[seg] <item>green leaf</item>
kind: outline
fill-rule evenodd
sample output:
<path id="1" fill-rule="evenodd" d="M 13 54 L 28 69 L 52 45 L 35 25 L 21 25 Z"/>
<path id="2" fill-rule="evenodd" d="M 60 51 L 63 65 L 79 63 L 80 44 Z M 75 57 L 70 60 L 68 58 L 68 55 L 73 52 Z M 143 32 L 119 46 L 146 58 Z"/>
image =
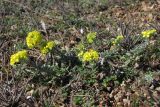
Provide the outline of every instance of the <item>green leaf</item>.
<path id="1" fill-rule="evenodd" d="M 93 43 L 96 37 L 97 32 L 89 32 L 91 33 L 87 34 L 87 42 L 89 43 Z"/>

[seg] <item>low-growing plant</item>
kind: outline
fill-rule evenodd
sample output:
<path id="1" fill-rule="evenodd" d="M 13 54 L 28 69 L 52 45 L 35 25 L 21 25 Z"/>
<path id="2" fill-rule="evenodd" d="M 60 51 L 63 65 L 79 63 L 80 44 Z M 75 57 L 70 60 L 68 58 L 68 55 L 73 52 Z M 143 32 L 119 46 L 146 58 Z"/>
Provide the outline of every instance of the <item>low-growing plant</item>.
<path id="1" fill-rule="evenodd" d="M 147 7 L 149 2 L 145 2 L 132 0 L 127 1 L 109 0 L 67 0 L 62 1 L 52 0 L 40 1 L 40 2 L 32 0 L 24 1 L 17 1 L 2 0 L 0 3 L 0 9 L 2 18 L 0 30 L 0 88 L 0 106 L 43 106 L 47 107 L 58 106 L 82 106 L 86 107 L 99 106 L 126 106 L 122 103 L 128 103 L 128 106 L 146 106 L 144 105 L 154 106 L 159 103 L 159 99 L 157 96 L 159 88 L 159 78 L 160 60 L 159 53 L 160 55 L 159 21 L 158 23 L 159 17 L 153 12 L 151 10 L 150 14 L 145 13 L 145 9 L 153 10 L 157 9 L 157 3 L 155 2 L 148 5 L 153 5 L 154 8 Z M 140 18 L 145 21 L 136 23 L 137 17 L 132 24 L 132 19 L 128 21 L 128 15 L 134 16 L 140 16 Z M 152 25 L 146 21 L 148 16 L 150 19 L 153 15 L 156 22 Z M 135 6 L 138 11 L 142 9 L 143 12 L 135 12 Z M 121 22 L 121 17 L 127 24 Z M 128 13 L 127 6 L 130 11 Z M 146 14 L 145 19 L 142 18 Z"/>

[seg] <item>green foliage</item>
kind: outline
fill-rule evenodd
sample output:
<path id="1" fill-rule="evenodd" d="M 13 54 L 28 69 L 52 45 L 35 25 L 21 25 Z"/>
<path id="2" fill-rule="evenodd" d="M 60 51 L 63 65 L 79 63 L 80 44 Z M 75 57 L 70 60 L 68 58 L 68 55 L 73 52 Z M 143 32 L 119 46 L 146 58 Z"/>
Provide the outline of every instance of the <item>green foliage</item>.
<path id="1" fill-rule="evenodd" d="M 114 74 L 113 76 L 107 77 L 104 79 L 103 80 L 102 86 L 103 85 L 105 87 L 107 87 L 109 83 L 109 82 L 117 80 L 117 78 Z"/>
<path id="2" fill-rule="evenodd" d="M 89 43 L 93 43 L 96 37 L 97 33 L 95 32 L 91 32 L 87 34 L 87 42 Z"/>
<path id="3" fill-rule="evenodd" d="M 145 74 L 144 79 L 148 82 L 146 83 L 151 83 L 153 80 L 153 74 L 150 72 L 149 72 Z"/>
<path id="4" fill-rule="evenodd" d="M 74 98 L 74 103 L 77 105 L 82 105 L 83 103 L 83 96 L 77 96 L 75 97 Z"/>
<path id="5" fill-rule="evenodd" d="M 0 70 L 4 70 L 6 72 L 6 76 L 5 80 L 9 79 L 9 82 L 16 81 L 22 82 L 29 79 L 29 82 L 26 82 L 28 88 L 21 89 L 25 95 L 27 91 L 34 90 L 33 97 L 37 100 L 43 102 L 43 107 L 52 107 L 53 105 L 51 99 L 59 101 L 63 101 L 63 103 L 70 103 L 73 99 L 73 103 L 77 106 L 91 107 L 92 106 L 100 106 L 100 102 L 107 99 L 109 97 L 104 95 L 104 99 L 98 99 L 102 93 L 109 94 L 104 90 L 108 87 L 114 88 L 120 86 L 120 84 L 130 78 L 136 80 L 140 74 L 144 76 L 139 80 L 150 85 L 154 79 L 154 71 L 159 70 L 160 54 L 160 39 L 158 30 L 151 30 L 141 33 L 144 29 L 139 29 L 132 26 L 130 30 L 128 26 L 124 29 L 115 24 L 115 21 L 106 17 L 105 8 L 102 7 L 110 2 L 107 0 L 100 0 L 95 2 L 94 0 L 81 0 L 68 2 L 64 0 L 64 4 L 60 4 L 56 7 L 56 11 L 49 11 L 48 9 L 55 7 L 54 0 L 48 0 L 41 2 L 30 0 L 28 3 L 33 5 L 28 6 L 32 11 L 27 8 L 27 3 L 24 10 L 20 10 L 17 6 L 14 10 L 18 12 L 13 12 L 13 6 L 8 6 L 6 2 L 2 2 L 5 11 L 9 11 L 1 23 L 4 30 L 1 31 L 3 37 L 5 42 L 0 44 L 1 47 L 0 52 Z M 35 88 L 42 86 L 48 87 L 48 90 L 40 94 Z M 133 106 L 140 106 L 141 101 L 140 97 L 133 100 Z M 41 29 L 40 21 L 44 19 L 46 29 Z M 30 31 L 33 31 L 27 40 L 27 45 L 25 39 Z M 27 50 L 25 54 L 19 54 L 23 49 Z M 103 9 L 92 9 L 98 6 Z M 39 97 L 42 97 L 45 96 L 44 101 Z M 128 30 L 135 33 L 127 33 Z M 152 105 L 154 101 L 149 100 Z M 70 9 L 70 7 L 74 7 L 76 9 Z M 80 28 L 84 30 L 82 34 Z M 117 29 L 121 29 L 123 31 L 117 31 Z M 9 66 L 9 61 L 13 66 Z M 7 81 L 7 86 L 11 85 Z M 73 6 L 79 6 L 78 9 Z M 33 87 L 30 85 L 32 84 L 36 85 Z M 93 14 L 86 14 L 91 12 Z M 61 6 L 64 8 L 61 10 Z M 145 72 L 147 71 L 153 71 L 151 72 Z M 98 16 L 93 16 L 98 14 Z M 35 35 L 35 38 L 32 36 Z"/>

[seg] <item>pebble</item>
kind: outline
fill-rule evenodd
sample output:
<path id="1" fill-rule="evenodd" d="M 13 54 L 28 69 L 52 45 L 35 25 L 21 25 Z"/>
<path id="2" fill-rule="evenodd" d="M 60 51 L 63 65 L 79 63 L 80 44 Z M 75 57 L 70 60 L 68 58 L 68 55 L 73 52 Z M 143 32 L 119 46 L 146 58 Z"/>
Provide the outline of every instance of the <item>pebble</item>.
<path id="1" fill-rule="evenodd" d="M 154 85 L 152 84 L 150 87 L 150 89 L 154 89 Z"/>
<path id="2" fill-rule="evenodd" d="M 160 87 L 157 87 L 155 90 L 160 92 Z"/>
<path id="3" fill-rule="evenodd" d="M 125 107 L 130 105 L 130 100 L 126 99 L 123 99 L 123 102 Z"/>
<path id="4" fill-rule="evenodd" d="M 107 91 L 111 92 L 109 91 L 111 91 L 111 87 L 107 87 Z"/>
<path id="5" fill-rule="evenodd" d="M 34 92 L 33 88 L 32 90 L 31 90 L 26 93 L 28 96 L 32 96 Z"/>
<path id="6" fill-rule="evenodd" d="M 115 96 L 114 98 L 116 102 L 119 102 L 119 97 Z"/>
<path id="7" fill-rule="evenodd" d="M 27 96 L 26 99 L 31 99 L 33 97 L 31 96 Z"/>
<path id="8" fill-rule="evenodd" d="M 118 107 L 121 107 L 122 105 L 121 101 L 120 103 L 119 101 L 117 104 Z"/>
<path id="9" fill-rule="evenodd" d="M 148 94 L 144 93 L 144 97 L 147 97 L 147 95 Z"/>

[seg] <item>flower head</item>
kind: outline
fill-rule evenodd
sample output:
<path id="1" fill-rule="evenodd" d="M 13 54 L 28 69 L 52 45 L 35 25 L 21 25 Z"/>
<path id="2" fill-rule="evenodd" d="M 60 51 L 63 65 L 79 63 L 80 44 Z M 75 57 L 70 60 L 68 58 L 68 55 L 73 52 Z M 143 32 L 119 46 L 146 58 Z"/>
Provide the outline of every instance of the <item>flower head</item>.
<path id="1" fill-rule="evenodd" d="M 55 48 L 55 42 L 54 41 L 50 41 L 45 43 L 44 44 L 41 48 L 41 52 L 42 54 L 46 54 L 53 49 L 54 46 Z"/>
<path id="2" fill-rule="evenodd" d="M 90 50 L 84 53 L 83 52 L 82 59 L 84 62 L 90 61 L 97 60 L 99 59 L 99 55 L 97 51 L 90 49 Z"/>
<path id="3" fill-rule="evenodd" d="M 148 38 L 155 34 L 156 32 L 156 30 L 154 29 L 150 30 L 148 30 L 141 32 L 141 33 L 144 38 Z"/>
<path id="4" fill-rule="evenodd" d="M 28 57 L 27 52 L 26 50 L 21 50 L 23 51 L 20 51 L 12 55 L 11 54 L 10 61 L 10 65 L 14 65 L 22 60 L 26 60 L 28 58 L 27 55 Z"/>
<path id="5" fill-rule="evenodd" d="M 40 32 L 36 31 L 31 31 L 33 32 L 29 32 L 27 37 L 26 38 L 27 46 L 30 48 L 32 48 L 38 45 L 41 41 L 42 40 L 42 36 Z"/>
<path id="6" fill-rule="evenodd" d="M 87 35 L 87 42 L 89 43 L 93 43 L 93 42 L 96 37 L 97 32 L 96 34 L 96 32 L 92 32 L 88 34 Z"/>

